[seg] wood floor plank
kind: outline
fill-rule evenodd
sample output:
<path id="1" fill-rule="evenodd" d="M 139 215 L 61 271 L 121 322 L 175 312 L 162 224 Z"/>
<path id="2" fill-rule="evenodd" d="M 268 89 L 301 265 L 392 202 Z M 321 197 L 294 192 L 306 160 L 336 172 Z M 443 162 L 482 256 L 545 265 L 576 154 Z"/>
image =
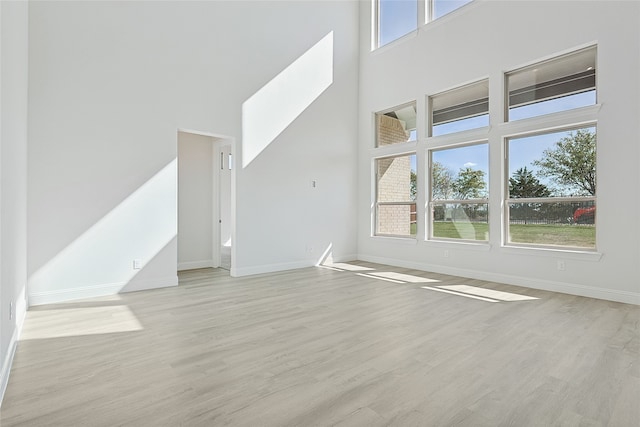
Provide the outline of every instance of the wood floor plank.
<path id="1" fill-rule="evenodd" d="M 161 289 L 32 308 L 28 313 L 0 414 L 1 426 L 210 426 L 214 425 L 261 426 L 451 426 L 551 426 L 555 425 L 640 426 L 640 307 L 364 262 L 353 263 L 231 279 L 225 270 L 207 269 L 179 272 L 180 287 Z M 536 298 L 527 300 L 490 302 L 421 288 L 458 285 L 469 286 Z"/>

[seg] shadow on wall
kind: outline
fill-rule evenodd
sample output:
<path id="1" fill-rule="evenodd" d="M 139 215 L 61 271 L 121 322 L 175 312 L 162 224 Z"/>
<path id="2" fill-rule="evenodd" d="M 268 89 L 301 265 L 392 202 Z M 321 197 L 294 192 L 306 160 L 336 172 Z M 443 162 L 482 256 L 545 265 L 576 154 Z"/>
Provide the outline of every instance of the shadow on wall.
<path id="1" fill-rule="evenodd" d="M 177 232 L 176 216 L 170 213 L 176 212 L 176 197 L 177 159 L 174 159 L 107 214 L 29 276 L 29 300 L 31 305 L 41 304 L 149 288 L 177 285 L 177 278 L 168 281 L 149 278 L 145 279 L 143 269 L 160 254 L 176 246 Z"/>
<path id="2" fill-rule="evenodd" d="M 242 104 L 242 164 L 243 168 L 247 167 L 258 155 L 333 83 L 333 30 Z"/>

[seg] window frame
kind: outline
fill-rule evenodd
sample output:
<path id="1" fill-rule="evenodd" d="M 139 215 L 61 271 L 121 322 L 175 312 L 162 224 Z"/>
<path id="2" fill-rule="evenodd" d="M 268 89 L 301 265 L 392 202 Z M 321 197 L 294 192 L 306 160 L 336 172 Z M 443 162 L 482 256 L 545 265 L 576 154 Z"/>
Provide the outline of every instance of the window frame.
<path id="1" fill-rule="evenodd" d="M 426 197 L 427 205 L 425 220 L 427 233 L 424 239 L 431 242 L 453 242 L 455 243 L 489 244 L 490 234 L 490 183 L 491 179 L 490 166 L 490 144 L 488 138 L 484 138 L 465 142 L 440 145 L 426 148 L 427 168 L 426 167 L 427 179 Z M 486 197 L 482 198 L 464 199 L 433 199 L 433 152 L 442 151 L 480 145 L 486 145 L 487 153 L 487 165 L 489 169 L 487 180 L 487 184 Z M 434 236 L 434 216 L 435 206 L 446 204 L 483 204 L 487 205 L 487 224 L 488 228 L 486 240 L 456 238 L 450 238 Z"/>
<path id="2" fill-rule="evenodd" d="M 418 124 L 418 112 L 417 101 L 414 100 L 400 104 L 396 106 L 373 113 L 374 127 L 374 132 L 373 149 L 389 149 L 386 147 L 402 147 L 408 144 L 415 144 L 419 141 Z M 403 109 L 412 106 L 416 112 L 415 117 L 416 124 L 415 129 L 416 136 L 415 139 L 409 139 L 409 140 L 397 143 L 384 145 L 379 145 L 379 137 L 378 133 L 379 127 L 379 116 L 384 116 L 390 113 Z"/>
<path id="3" fill-rule="evenodd" d="M 435 0 L 416 0 L 416 27 L 403 35 L 391 40 L 384 44 L 380 45 L 380 0 L 371 0 L 371 23 L 372 27 L 371 36 L 371 52 L 391 45 L 420 30 L 421 27 L 431 22 L 435 22 L 441 19 L 451 15 L 468 5 L 476 2 L 472 0 L 462 5 L 439 17 L 435 18 L 433 16 L 435 12 Z"/>
<path id="4" fill-rule="evenodd" d="M 520 242 L 510 242 L 510 234 L 511 217 L 510 212 L 510 204 L 519 203 L 578 203 L 593 202 L 597 207 L 597 191 L 595 196 L 554 196 L 530 198 L 511 198 L 509 193 L 510 165 L 510 140 L 562 132 L 568 132 L 591 127 L 596 127 L 596 178 L 597 176 L 597 149 L 598 141 L 597 120 L 588 120 L 590 121 L 577 122 L 564 125 L 509 134 L 502 137 L 502 144 L 504 155 L 502 168 L 504 177 L 503 181 L 502 214 L 502 247 L 509 248 L 520 248 L 539 249 L 557 251 L 596 253 L 598 248 L 597 223 L 598 214 L 594 217 L 595 237 L 594 247 L 544 244 Z M 565 115 L 574 110 L 566 110 L 549 115 Z"/>
<path id="5" fill-rule="evenodd" d="M 489 82 L 489 78 L 484 78 L 472 82 L 461 85 L 427 96 L 426 101 L 428 108 L 428 112 L 426 122 L 426 133 L 429 138 L 445 138 L 449 135 L 459 134 L 465 132 L 476 132 L 484 130 L 488 130 L 491 124 L 491 117 L 489 107 L 489 92 L 488 88 Z M 472 88 L 485 84 L 487 87 L 487 96 L 484 98 L 473 99 L 462 103 L 447 107 L 449 109 L 482 101 L 482 104 L 487 106 L 486 113 L 470 115 L 457 120 L 448 121 L 436 124 L 434 120 L 434 115 L 438 110 L 434 110 L 434 98 L 450 95 L 454 93 L 459 93 Z M 486 115 L 487 117 L 487 125 L 470 128 L 452 132 L 442 133 L 438 135 L 434 135 L 434 127 L 443 124 L 447 124 L 478 117 Z"/>
<path id="6" fill-rule="evenodd" d="M 372 158 L 373 196 L 373 208 L 371 237 L 393 238 L 404 239 L 417 240 L 418 232 L 417 227 L 419 215 L 417 211 L 418 209 L 417 196 L 419 189 L 419 179 L 416 180 L 416 200 L 385 202 L 378 201 L 379 190 L 378 167 L 378 161 L 388 159 L 393 159 L 397 158 L 415 156 L 417 162 L 417 153 L 414 149 L 413 151 L 404 151 L 400 153 L 390 154 L 384 154 Z M 416 205 L 416 233 L 406 235 L 400 234 L 382 233 L 378 232 L 379 216 L 379 206 L 409 206 Z M 417 177 L 418 172 L 417 169 L 415 172 Z"/>
<path id="7" fill-rule="evenodd" d="M 503 73 L 503 85 L 504 89 L 503 110 L 503 115 L 502 120 L 506 123 L 514 123 L 527 120 L 533 120 L 540 117 L 560 115 L 565 113 L 583 108 L 589 108 L 594 105 L 598 105 L 598 48 L 597 44 L 591 44 L 570 51 L 559 54 L 518 67 L 507 71 Z M 535 68 L 546 66 L 552 63 L 572 56 L 591 51 L 593 50 L 595 66 L 593 70 L 594 78 L 594 82 L 595 100 L 594 104 L 565 109 L 553 112 L 545 113 L 524 118 L 511 118 L 511 92 L 516 91 L 520 91 L 524 88 L 516 89 L 510 92 L 509 81 L 509 77 L 520 72 L 524 72 L 530 70 L 536 71 Z M 535 102 L 516 104 L 513 108 L 518 108 L 559 99 L 568 96 L 576 95 L 587 91 L 578 90 L 574 91 L 565 92 L 560 96 L 552 97 Z M 575 76 L 575 73 L 564 78 Z M 548 81 L 539 84 L 550 83 Z"/>

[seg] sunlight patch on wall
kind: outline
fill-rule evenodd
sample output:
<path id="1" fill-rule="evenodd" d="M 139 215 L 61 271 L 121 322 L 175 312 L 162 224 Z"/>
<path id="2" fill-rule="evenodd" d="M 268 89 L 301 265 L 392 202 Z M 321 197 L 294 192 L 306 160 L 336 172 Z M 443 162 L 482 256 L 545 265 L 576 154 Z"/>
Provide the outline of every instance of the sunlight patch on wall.
<path id="1" fill-rule="evenodd" d="M 177 159 L 174 159 L 117 206 L 30 276 L 29 281 L 29 296 L 52 295 L 68 290 L 107 286 L 122 288 L 177 235 L 176 208 Z M 141 259 L 141 269 L 133 269 L 133 259 Z"/>
<path id="2" fill-rule="evenodd" d="M 242 162 L 243 168 L 247 167 L 264 149 L 333 83 L 333 31 L 326 36 L 252 96 L 242 104 Z"/>

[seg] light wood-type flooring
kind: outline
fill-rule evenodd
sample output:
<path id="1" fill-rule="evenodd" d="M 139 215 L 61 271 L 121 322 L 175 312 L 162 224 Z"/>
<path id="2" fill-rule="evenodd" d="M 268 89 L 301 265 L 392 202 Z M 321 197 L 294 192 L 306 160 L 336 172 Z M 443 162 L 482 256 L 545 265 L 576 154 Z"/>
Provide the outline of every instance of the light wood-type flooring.
<path id="1" fill-rule="evenodd" d="M 230 278 L 224 270 L 204 269 L 181 273 L 179 287 L 32 308 L 28 313 L 1 411 L 1 427 L 20 426 L 439 426 L 640 426 L 640 307 L 368 263 L 356 262 L 241 278 Z"/>

